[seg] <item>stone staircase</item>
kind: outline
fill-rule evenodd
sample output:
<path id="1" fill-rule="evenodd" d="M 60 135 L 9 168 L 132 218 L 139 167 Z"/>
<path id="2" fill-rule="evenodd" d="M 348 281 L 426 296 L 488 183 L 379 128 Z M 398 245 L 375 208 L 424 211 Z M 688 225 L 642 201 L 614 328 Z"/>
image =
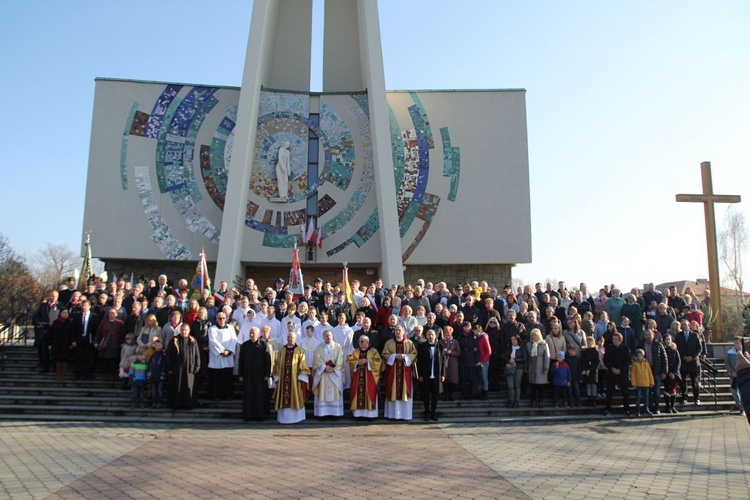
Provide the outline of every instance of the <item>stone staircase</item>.
<path id="1" fill-rule="evenodd" d="M 169 409 L 129 409 L 129 389 L 120 381 L 83 380 L 75 381 L 71 369 L 66 381 L 54 381 L 54 373 L 40 374 L 35 350 L 29 345 L 5 346 L 0 355 L 0 419 L 46 420 L 57 421 L 104 421 L 183 424 L 212 423 L 241 423 L 241 399 L 217 402 L 201 400 L 201 406 L 192 410 L 173 411 Z M 506 407 L 506 393 L 504 388 L 497 392 L 490 392 L 487 401 L 469 400 L 443 401 L 439 402 L 440 422 L 459 423 L 516 422 L 587 420 L 603 418 L 604 401 L 598 401 L 598 407 L 554 408 L 549 400 L 542 409 L 530 408 L 527 400 L 522 400 L 520 408 L 511 409 Z M 722 361 L 717 359 L 717 400 L 704 391 L 701 396 L 702 402 L 698 407 L 689 402 L 679 415 L 660 414 L 657 418 L 681 418 L 727 414 L 734 404 L 729 391 L 729 381 Z M 421 401 L 414 401 L 414 422 L 421 423 Z M 316 420 L 312 418 L 312 397 L 308 402 L 308 422 L 315 424 Z M 235 386 L 235 396 L 242 394 L 238 382 Z M 623 415 L 616 408 L 613 417 Z M 631 401 L 634 401 L 635 392 L 632 388 Z"/>

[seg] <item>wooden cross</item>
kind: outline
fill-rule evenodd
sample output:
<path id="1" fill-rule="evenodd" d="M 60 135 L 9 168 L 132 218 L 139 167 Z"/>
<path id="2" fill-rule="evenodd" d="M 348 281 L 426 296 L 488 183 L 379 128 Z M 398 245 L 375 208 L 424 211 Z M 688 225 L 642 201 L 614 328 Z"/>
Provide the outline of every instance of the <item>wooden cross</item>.
<path id="1" fill-rule="evenodd" d="M 712 329 L 722 335 L 721 293 L 716 231 L 714 203 L 741 203 L 741 195 L 717 195 L 713 193 L 711 166 L 710 162 L 701 162 L 701 171 L 703 194 L 676 194 L 676 202 L 698 202 L 704 204 L 704 210 L 706 233 L 711 307 L 715 314 L 715 319 Z"/>

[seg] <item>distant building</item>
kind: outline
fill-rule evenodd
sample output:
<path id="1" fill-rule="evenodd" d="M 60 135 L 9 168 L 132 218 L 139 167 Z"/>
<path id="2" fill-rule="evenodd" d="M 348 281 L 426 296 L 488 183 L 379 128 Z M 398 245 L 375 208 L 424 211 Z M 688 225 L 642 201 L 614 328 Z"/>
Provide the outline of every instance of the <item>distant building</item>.
<path id="1" fill-rule="evenodd" d="M 663 292 L 674 285 L 680 294 L 685 294 L 689 289 L 700 299 L 704 298 L 706 290 L 710 292 L 709 281 L 706 279 L 698 279 L 697 281 L 685 280 L 666 282 L 655 285 L 656 289 Z M 742 293 L 733 289 L 721 287 L 721 297 L 743 297 Z"/>

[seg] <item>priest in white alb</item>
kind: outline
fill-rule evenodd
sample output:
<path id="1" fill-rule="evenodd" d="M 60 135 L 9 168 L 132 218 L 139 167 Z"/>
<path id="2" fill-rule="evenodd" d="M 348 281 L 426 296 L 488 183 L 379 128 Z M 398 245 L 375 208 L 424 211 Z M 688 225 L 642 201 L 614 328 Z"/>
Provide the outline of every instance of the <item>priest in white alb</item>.
<path id="1" fill-rule="evenodd" d="M 341 345 L 333 341 L 333 335 L 331 330 L 324 332 L 324 342 L 315 349 L 313 366 L 314 378 L 313 386 L 314 402 L 314 416 L 319 417 L 331 416 L 336 417 L 343 416 L 344 411 L 343 406 L 344 370 L 345 372 L 344 357 Z"/>

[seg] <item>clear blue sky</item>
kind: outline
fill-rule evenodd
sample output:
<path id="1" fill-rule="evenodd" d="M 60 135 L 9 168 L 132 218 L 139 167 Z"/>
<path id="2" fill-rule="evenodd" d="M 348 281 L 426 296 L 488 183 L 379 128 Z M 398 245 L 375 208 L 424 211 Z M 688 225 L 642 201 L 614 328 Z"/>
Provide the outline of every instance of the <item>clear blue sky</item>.
<path id="1" fill-rule="evenodd" d="M 551 278 L 597 287 L 613 281 L 624 288 L 655 282 L 706 277 L 707 269 L 702 206 L 675 203 L 674 194 L 700 192 L 700 161 L 712 161 L 716 193 L 743 195 L 745 213 L 750 199 L 750 2 L 642 1 L 616 2 L 580 1 L 516 1 L 380 0 L 380 11 L 387 88 L 395 89 L 527 88 L 533 263 L 518 266 L 514 274 L 528 283 Z M 48 242 L 65 243 L 77 251 L 81 238 L 95 77 L 121 78 L 240 86 L 252 2 L 240 0 L 127 2 L 29 0 L 4 4 L 0 44 L 4 111 L 0 126 L 3 148 L 0 163 L 6 181 L 0 213 L 1 229 L 16 250 L 30 255 Z M 724 208 L 718 209 L 717 222 L 721 225 Z"/>

